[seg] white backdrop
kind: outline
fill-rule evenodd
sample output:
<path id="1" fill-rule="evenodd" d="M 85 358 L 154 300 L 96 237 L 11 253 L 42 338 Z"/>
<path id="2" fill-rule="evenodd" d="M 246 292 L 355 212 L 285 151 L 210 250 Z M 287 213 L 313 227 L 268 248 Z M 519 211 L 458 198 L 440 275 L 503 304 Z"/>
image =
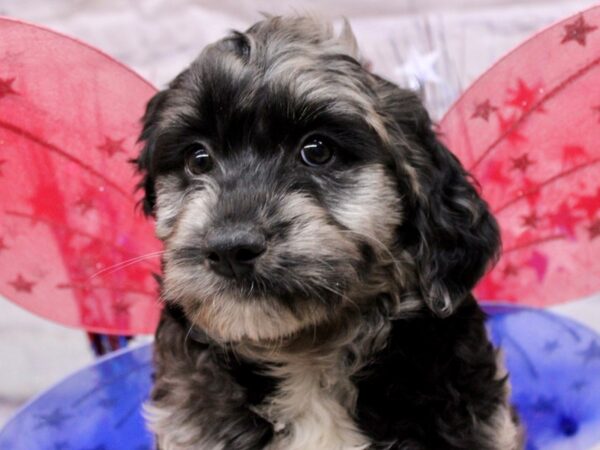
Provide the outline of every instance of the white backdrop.
<path id="1" fill-rule="evenodd" d="M 350 19 L 363 54 L 372 62 L 373 70 L 399 83 L 420 89 L 433 115 L 439 118 L 451 103 L 470 82 L 502 55 L 538 29 L 597 2 L 580 0 L 412 0 L 330 1 L 301 0 L 292 2 L 261 0 L 0 0 L 0 14 L 38 23 L 79 38 L 101 49 L 127 64 L 158 86 L 162 86 L 187 65 L 205 44 L 222 36 L 231 29 L 244 29 L 260 18 L 260 11 L 271 13 L 309 13 L 338 21 L 342 15 Z M 92 359 L 84 333 L 48 323 L 0 299 L 0 423 L 23 401 Z M 594 297 L 556 308 L 600 330 L 600 297 Z"/>

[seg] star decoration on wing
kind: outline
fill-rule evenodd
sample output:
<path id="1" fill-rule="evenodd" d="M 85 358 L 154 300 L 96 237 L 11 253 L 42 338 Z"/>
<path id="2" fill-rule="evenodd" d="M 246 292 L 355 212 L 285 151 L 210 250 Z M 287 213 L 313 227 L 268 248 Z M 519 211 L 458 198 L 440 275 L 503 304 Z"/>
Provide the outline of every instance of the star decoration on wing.
<path id="1" fill-rule="evenodd" d="M 537 251 L 533 251 L 528 261 L 527 259 L 527 264 L 535 271 L 538 281 L 542 281 L 544 278 L 547 271 L 548 265 L 548 260 L 547 256 Z"/>
<path id="2" fill-rule="evenodd" d="M 33 282 L 28 280 L 21 275 L 23 274 L 19 274 L 16 278 L 8 283 L 13 287 L 16 291 L 21 292 L 31 293 L 33 288 L 36 284 Z"/>
<path id="3" fill-rule="evenodd" d="M 486 98 L 486 100 L 476 105 L 473 114 L 471 115 L 471 119 L 480 118 L 488 122 L 491 113 L 495 112 L 498 108 L 491 104 L 490 100 Z"/>
<path id="4" fill-rule="evenodd" d="M 551 226 L 570 237 L 575 237 L 574 225 L 580 220 L 573 215 L 571 209 L 566 202 L 562 202 L 559 207 L 555 212 L 548 214 L 548 218 Z"/>
<path id="5" fill-rule="evenodd" d="M 538 98 L 539 89 L 528 86 L 521 78 L 517 78 L 517 88 L 510 88 L 508 91 L 509 97 L 506 104 L 522 110 L 524 112 L 530 110 L 536 102 Z M 538 107 L 536 111 L 543 112 L 543 108 Z"/>
<path id="6" fill-rule="evenodd" d="M 518 275 L 519 269 L 518 271 L 518 267 L 513 264 L 509 262 L 505 266 L 502 272 L 505 277 L 513 276 Z"/>
<path id="7" fill-rule="evenodd" d="M 106 135 L 104 143 L 98 146 L 98 149 L 104 152 L 110 157 L 117 153 L 127 153 L 123 147 L 124 139 L 113 139 L 107 136 Z"/>
<path id="8" fill-rule="evenodd" d="M 575 21 L 571 23 L 564 26 L 565 34 L 560 44 L 564 44 L 570 41 L 574 41 L 584 47 L 587 43 L 586 39 L 588 34 L 594 31 L 599 27 L 586 23 L 583 15 L 580 15 Z"/>
<path id="9" fill-rule="evenodd" d="M 497 183 L 502 184 L 508 183 L 510 180 L 505 173 L 503 165 L 501 161 L 496 160 L 492 160 L 487 164 L 485 171 L 485 176 L 491 180 Z"/>
<path id="10" fill-rule="evenodd" d="M 95 188 L 89 186 L 85 186 L 82 192 L 73 205 L 80 210 L 81 214 L 86 214 L 90 210 L 95 208 L 95 198 L 97 193 Z"/>
<path id="11" fill-rule="evenodd" d="M 520 191 L 519 197 L 523 195 L 526 196 L 527 201 L 532 208 L 537 204 L 541 195 L 540 188 L 539 184 L 535 181 L 531 179 L 524 175 L 522 182 L 522 188 L 518 191 Z"/>
<path id="12" fill-rule="evenodd" d="M 435 70 L 435 66 L 439 58 L 439 51 L 433 51 L 423 54 L 419 53 L 415 48 L 411 48 L 402 65 L 394 70 L 395 73 L 406 78 L 409 85 L 412 89 L 420 89 L 425 83 L 432 83 L 436 84 L 441 82 L 441 79 Z"/>
<path id="13" fill-rule="evenodd" d="M 131 306 L 129 303 L 122 301 L 115 301 L 111 306 L 111 307 L 113 311 L 116 316 L 125 316 L 129 315 L 129 311 Z"/>
<path id="14" fill-rule="evenodd" d="M 521 225 L 523 228 L 527 228 L 536 229 L 540 220 L 540 218 L 535 211 L 531 211 L 528 215 L 523 215 L 519 218 L 521 218 Z"/>
<path id="15" fill-rule="evenodd" d="M 90 210 L 94 208 L 94 204 L 92 199 L 88 197 L 84 197 L 82 196 L 76 201 L 74 206 L 78 208 L 80 210 L 81 214 L 85 214 Z"/>
<path id="16" fill-rule="evenodd" d="M 588 218 L 593 218 L 598 210 L 600 210 L 600 189 L 599 187 L 594 195 L 586 195 L 580 196 L 575 204 L 575 209 L 581 210 L 585 212 Z"/>
<path id="17" fill-rule="evenodd" d="M 595 219 L 589 227 L 587 227 L 589 234 L 589 239 L 592 240 L 599 236 L 600 236 L 600 219 Z"/>
<path id="18" fill-rule="evenodd" d="M 526 153 L 521 156 L 517 158 L 511 158 L 512 162 L 512 170 L 516 169 L 521 171 L 522 173 L 526 172 L 527 168 L 531 165 L 535 163 L 535 161 L 530 160 L 528 154 Z"/>
<path id="19" fill-rule="evenodd" d="M 0 99 L 1 99 L 6 96 L 12 94 L 14 95 L 18 93 L 12 88 L 12 85 L 15 80 L 14 76 L 13 78 L 8 78 L 6 79 L 0 78 Z"/>
<path id="20" fill-rule="evenodd" d="M 517 117 L 513 115 L 506 117 L 500 114 L 498 114 L 499 125 L 501 134 L 507 139 L 507 141 L 514 145 L 520 142 L 526 141 L 525 136 L 518 131 L 518 121 Z"/>

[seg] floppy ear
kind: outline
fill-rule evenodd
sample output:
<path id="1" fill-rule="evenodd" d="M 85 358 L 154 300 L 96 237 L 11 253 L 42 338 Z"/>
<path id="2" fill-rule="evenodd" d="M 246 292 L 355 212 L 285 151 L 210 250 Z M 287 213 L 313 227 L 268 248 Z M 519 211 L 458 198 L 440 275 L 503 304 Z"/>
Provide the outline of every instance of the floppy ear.
<path id="1" fill-rule="evenodd" d="M 391 139 L 401 195 L 408 202 L 404 225 L 399 229 L 399 246 L 411 253 L 415 266 L 416 289 L 433 312 L 442 317 L 449 315 L 470 292 L 485 272 L 488 266 L 497 256 L 500 246 L 499 229 L 484 200 L 480 197 L 469 176 L 458 160 L 438 139 L 432 129 L 432 123 L 419 98 L 412 92 L 403 90 L 383 80 L 379 80 L 380 89 L 384 89 L 385 95 L 380 96 L 392 130 Z"/>
<path id="2" fill-rule="evenodd" d="M 165 102 L 167 95 L 167 89 L 157 93 L 151 98 L 147 104 L 145 113 L 142 119 L 143 126 L 139 141 L 143 143 L 143 147 L 138 158 L 131 161 L 137 166 L 138 171 L 142 174 L 142 179 L 138 185 L 138 189 L 143 189 L 144 193 L 144 197 L 141 201 L 142 209 L 147 216 L 153 215 L 156 199 L 154 180 L 153 160 L 159 117 L 159 113 Z"/>

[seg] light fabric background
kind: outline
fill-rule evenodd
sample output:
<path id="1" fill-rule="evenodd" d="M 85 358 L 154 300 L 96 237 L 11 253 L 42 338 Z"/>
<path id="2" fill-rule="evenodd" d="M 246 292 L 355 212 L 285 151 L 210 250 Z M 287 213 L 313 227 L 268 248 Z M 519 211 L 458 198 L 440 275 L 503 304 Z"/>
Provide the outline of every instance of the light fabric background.
<path id="1" fill-rule="evenodd" d="M 128 65 L 159 87 L 163 86 L 195 57 L 204 45 L 223 36 L 230 29 L 244 29 L 261 17 L 260 13 L 308 13 L 338 22 L 341 15 L 350 19 L 363 54 L 372 64 L 373 70 L 399 83 L 421 91 L 434 117 L 439 118 L 461 91 L 498 58 L 537 30 L 573 13 L 591 6 L 597 2 L 580 0 L 418 0 L 326 1 L 304 0 L 290 2 L 271 0 L 163 0 L 0 0 L 0 14 L 40 24 L 76 37 L 105 51 Z M 0 299 L 0 424 L 24 401 L 93 359 L 84 333 L 49 323 Z M 596 296 L 554 308 L 600 331 L 600 297 Z"/>

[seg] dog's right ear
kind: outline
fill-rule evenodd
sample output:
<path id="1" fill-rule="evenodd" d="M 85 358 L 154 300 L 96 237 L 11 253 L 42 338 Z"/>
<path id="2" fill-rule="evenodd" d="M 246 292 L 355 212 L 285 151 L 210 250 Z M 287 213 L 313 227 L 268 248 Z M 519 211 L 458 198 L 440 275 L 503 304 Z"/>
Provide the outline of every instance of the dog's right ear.
<path id="1" fill-rule="evenodd" d="M 168 89 L 156 93 L 147 104 L 145 113 L 142 119 L 143 128 L 138 140 L 144 144 L 139 156 L 131 161 L 136 165 L 138 172 L 142 175 L 142 179 L 138 185 L 138 188 L 144 190 L 144 197 L 140 202 L 145 215 L 150 216 L 154 214 L 154 209 L 156 201 L 154 163 L 154 157 L 158 126 L 161 111 L 168 95 Z"/>
<path id="2" fill-rule="evenodd" d="M 416 272 L 413 282 L 414 288 L 433 312 L 440 317 L 449 316 L 469 294 L 490 264 L 496 260 L 500 245 L 500 236 L 498 226 L 486 203 L 480 196 L 471 178 L 458 159 L 440 142 L 433 129 L 431 120 L 421 101 L 415 93 L 402 89 L 382 79 L 374 77 L 381 106 L 387 120 L 391 151 L 395 164 L 399 189 L 405 205 L 405 221 L 399 232 L 399 246 L 412 255 Z"/>

